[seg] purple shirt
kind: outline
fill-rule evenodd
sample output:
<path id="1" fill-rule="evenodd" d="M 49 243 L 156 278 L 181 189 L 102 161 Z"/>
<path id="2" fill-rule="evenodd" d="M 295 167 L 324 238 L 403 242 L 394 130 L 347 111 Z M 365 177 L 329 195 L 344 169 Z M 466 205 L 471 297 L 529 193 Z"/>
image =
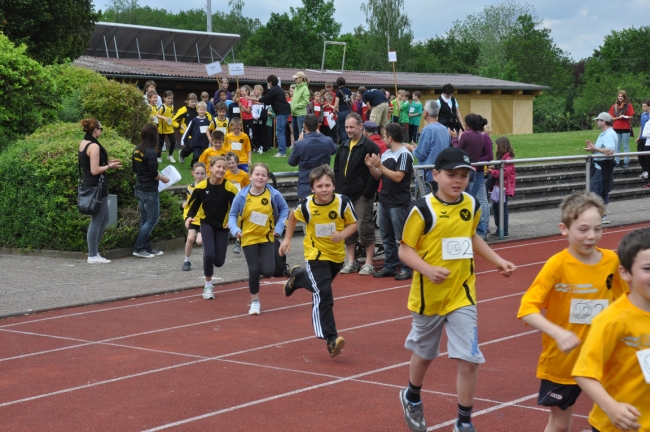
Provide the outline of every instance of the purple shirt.
<path id="1" fill-rule="evenodd" d="M 215 92 L 214 97 L 215 104 L 219 102 L 220 100 L 219 93 L 222 89 L 220 88 Z M 231 101 L 232 99 L 232 95 L 230 91 L 226 90 L 226 99 Z"/>
<path id="2" fill-rule="evenodd" d="M 485 157 L 485 141 L 483 133 L 469 129 L 462 133 L 460 140 L 457 138 L 453 138 L 452 145 L 461 149 L 468 153 L 470 160 L 472 163 L 491 159 L 481 159 Z M 483 172 L 484 168 L 481 166 L 476 168 L 478 172 Z M 490 153 L 492 153 L 491 148 L 490 149 Z"/>

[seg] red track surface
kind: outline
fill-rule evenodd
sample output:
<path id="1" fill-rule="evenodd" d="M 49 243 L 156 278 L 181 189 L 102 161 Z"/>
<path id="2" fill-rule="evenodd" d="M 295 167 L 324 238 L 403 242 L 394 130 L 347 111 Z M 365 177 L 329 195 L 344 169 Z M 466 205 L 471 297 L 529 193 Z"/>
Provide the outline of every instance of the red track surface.
<path id="1" fill-rule="evenodd" d="M 261 288 L 262 316 L 247 316 L 249 296 L 244 282 L 215 288 L 216 301 L 202 301 L 199 290 L 50 312 L 0 321 L 0 417 L 3 431 L 31 430 L 104 430 L 127 431 L 171 429 L 177 430 L 352 431 L 406 430 L 397 391 L 408 383 L 409 352 L 402 347 L 412 321 L 406 307 L 409 284 L 355 275 L 340 275 L 335 282 L 335 315 L 339 332 L 348 342 L 341 356 L 331 360 L 322 341 L 314 338 L 310 319 L 311 294 L 301 289 L 287 300 L 281 290 L 284 279 L 271 279 Z M 544 431 L 549 412 L 535 405 L 538 385 L 535 373 L 541 336 L 515 319 L 520 298 L 546 259 L 566 246 L 564 238 L 552 238 L 506 243 L 495 246 L 499 253 L 520 267 L 511 279 L 502 278 L 485 262 L 478 259 L 479 337 L 487 362 L 480 369 L 473 421 L 479 431 Z M 442 356 L 431 365 L 423 390 L 424 407 L 429 430 L 450 430 L 456 416 L 455 363 Z M 576 405 L 573 430 L 579 431 L 589 427 L 586 419 L 592 403 L 584 394 Z M 606 230 L 600 247 L 615 249 L 621 237 L 633 227 Z"/>

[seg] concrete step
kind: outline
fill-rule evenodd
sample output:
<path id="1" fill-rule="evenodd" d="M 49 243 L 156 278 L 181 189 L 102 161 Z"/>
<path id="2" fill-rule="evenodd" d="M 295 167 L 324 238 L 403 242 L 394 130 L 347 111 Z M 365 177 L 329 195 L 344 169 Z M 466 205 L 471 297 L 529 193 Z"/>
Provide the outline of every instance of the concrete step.
<path id="1" fill-rule="evenodd" d="M 508 202 L 508 212 L 521 212 L 552 208 L 557 208 L 566 194 L 563 195 L 552 196 L 539 198 L 539 197 L 521 200 L 513 200 Z M 633 199 L 650 196 L 650 189 L 644 189 L 640 186 L 636 187 L 617 188 L 616 187 L 610 192 L 609 197 L 611 202 Z"/>
<path id="2" fill-rule="evenodd" d="M 580 181 L 567 182 L 559 184 L 550 184 L 539 186 L 532 186 L 520 189 L 518 186 L 515 192 L 515 197 L 512 198 L 512 202 L 540 198 L 538 199 L 556 196 L 565 196 L 575 191 L 586 189 L 584 179 Z M 631 177 L 619 178 L 615 176 L 613 190 L 621 189 L 636 188 L 641 188 L 648 180 L 643 180 L 636 177 Z"/>

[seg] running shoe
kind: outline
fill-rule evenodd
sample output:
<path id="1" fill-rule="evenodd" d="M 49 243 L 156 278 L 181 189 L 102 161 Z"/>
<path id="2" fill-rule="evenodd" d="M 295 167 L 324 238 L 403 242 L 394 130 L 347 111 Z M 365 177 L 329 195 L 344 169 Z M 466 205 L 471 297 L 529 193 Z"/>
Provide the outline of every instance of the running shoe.
<path id="1" fill-rule="evenodd" d="M 240 254 L 242 249 L 241 248 L 241 243 L 240 239 L 237 239 L 235 244 L 233 248 L 233 253 L 236 254 Z"/>
<path id="2" fill-rule="evenodd" d="M 378 278 L 390 277 L 394 277 L 398 274 L 395 272 L 393 272 L 389 270 L 384 267 L 380 270 L 376 272 L 373 273 L 373 277 Z"/>
<path id="3" fill-rule="evenodd" d="M 135 251 L 133 252 L 133 256 L 144 258 L 153 258 L 154 256 L 155 255 L 151 254 L 145 250 L 141 251 Z"/>
<path id="4" fill-rule="evenodd" d="M 210 300 L 215 298 L 213 292 L 213 288 L 212 284 L 207 284 L 204 286 L 203 295 L 203 299 Z"/>
<path id="5" fill-rule="evenodd" d="M 400 392 L 400 401 L 404 411 L 404 418 L 407 425 L 412 432 L 424 432 L 427 430 L 423 412 L 422 402 L 415 404 L 412 403 L 405 398 L 407 389 L 402 389 Z"/>
<path id="6" fill-rule="evenodd" d="M 263 148 L 261 147 L 259 147 L 257 151 L 258 154 L 263 154 L 264 152 Z"/>
<path id="7" fill-rule="evenodd" d="M 610 221 L 607 215 L 603 215 L 605 216 L 602 216 L 601 220 L 601 224 L 610 224 Z"/>
<path id="8" fill-rule="evenodd" d="M 87 262 L 90 264 L 106 264 L 111 263 L 111 260 L 109 260 L 100 256 L 101 255 L 99 255 L 92 257 L 88 257 Z"/>
<path id="9" fill-rule="evenodd" d="M 453 431 L 456 432 L 476 432 L 476 430 L 472 423 L 463 423 L 455 422 Z"/>
<path id="10" fill-rule="evenodd" d="M 191 269 L 191 262 L 187 261 L 185 261 L 182 268 L 182 271 L 190 271 Z"/>
<path id="11" fill-rule="evenodd" d="M 179 162 L 182 164 L 184 164 L 185 158 L 183 156 L 179 154 Z"/>
<path id="12" fill-rule="evenodd" d="M 284 293 L 286 297 L 290 297 L 296 289 L 293 285 L 297 276 L 298 272 L 302 270 L 302 268 L 300 265 L 296 265 L 291 268 L 289 277 L 285 283 L 283 290 Z"/>
<path id="13" fill-rule="evenodd" d="M 359 268 L 358 269 L 358 264 L 355 260 L 355 262 L 345 262 L 340 272 L 342 274 L 348 274 L 357 272 Z"/>
<path id="14" fill-rule="evenodd" d="M 260 310 L 261 308 L 259 300 L 255 300 L 251 302 L 251 303 L 249 311 L 249 315 L 260 315 Z"/>
<path id="15" fill-rule="evenodd" d="M 413 272 L 402 269 L 401 269 L 395 277 L 394 279 L 399 281 L 404 280 L 408 280 L 412 278 L 412 273 Z"/>
<path id="16" fill-rule="evenodd" d="M 342 349 L 345 345 L 345 341 L 343 337 L 339 336 L 327 344 L 327 348 L 330 354 L 330 357 L 334 357 L 339 355 L 340 354 Z"/>
<path id="17" fill-rule="evenodd" d="M 361 268 L 359 272 L 359 275 L 370 275 L 374 274 L 375 270 L 374 266 L 371 264 L 364 264 Z"/>
<path id="18" fill-rule="evenodd" d="M 157 163 L 162 163 L 163 161 L 161 157 L 157 158 Z"/>
<path id="19" fill-rule="evenodd" d="M 174 157 L 172 156 L 174 155 L 169 155 L 168 157 L 168 161 L 171 163 L 176 163 L 176 161 Z"/>
<path id="20" fill-rule="evenodd" d="M 147 252 L 154 256 L 162 256 L 164 252 L 156 250 L 152 248 L 153 249 L 148 250 Z"/>
<path id="21" fill-rule="evenodd" d="M 649 172 L 646 171 L 642 172 L 639 176 L 639 178 L 644 179 L 648 179 L 648 173 Z"/>
<path id="22" fill-rule="evenodd" d="M 282 158 L 286 157 L 286 154 L 276 153 L 278 154 L 274 155 L 274 157 L 278 158 Z"/>

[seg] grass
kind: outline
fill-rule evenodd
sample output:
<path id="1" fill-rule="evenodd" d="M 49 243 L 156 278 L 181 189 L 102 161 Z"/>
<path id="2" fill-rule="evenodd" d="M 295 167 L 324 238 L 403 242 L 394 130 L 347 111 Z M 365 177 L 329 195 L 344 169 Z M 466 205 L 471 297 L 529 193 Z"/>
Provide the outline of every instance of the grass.
<path id="1" fill-rule="evenodd" d="M 598 130 L 530 134 L 526 135 L 507 135 L 515 152 L 517 159 L 558 156 L 581 155 L 587 154 L 583 149 L 587 140 L 595 142 L 599 134 Z M 297 171 L 297 167 L 292 167 L 287 164 L 288 158 L 274 158 L 277 149 L 273 149 L 262 155 L 256 154 L 251 155 L 254 163 L 261 162 L 266 163 L 272 172 L 284 172 Z M 190 159 L 183 165 L 177 162 L 174 166 L 178 169 L 182 176 L 181 185 L 190 184 L 193 180 L 189 166 Z M 636 147 L 635 138 L 630 138 L 630 150 L 635 151 Z M 163 154 L 163 162 L 160 167 L 161 170 L 169 164 L 165 154 Z M 500 136 L 492 135 L 491 140 L 495 141 Z M 635 129 L 635 136 L 638 136 L 639 131 Z"/>

